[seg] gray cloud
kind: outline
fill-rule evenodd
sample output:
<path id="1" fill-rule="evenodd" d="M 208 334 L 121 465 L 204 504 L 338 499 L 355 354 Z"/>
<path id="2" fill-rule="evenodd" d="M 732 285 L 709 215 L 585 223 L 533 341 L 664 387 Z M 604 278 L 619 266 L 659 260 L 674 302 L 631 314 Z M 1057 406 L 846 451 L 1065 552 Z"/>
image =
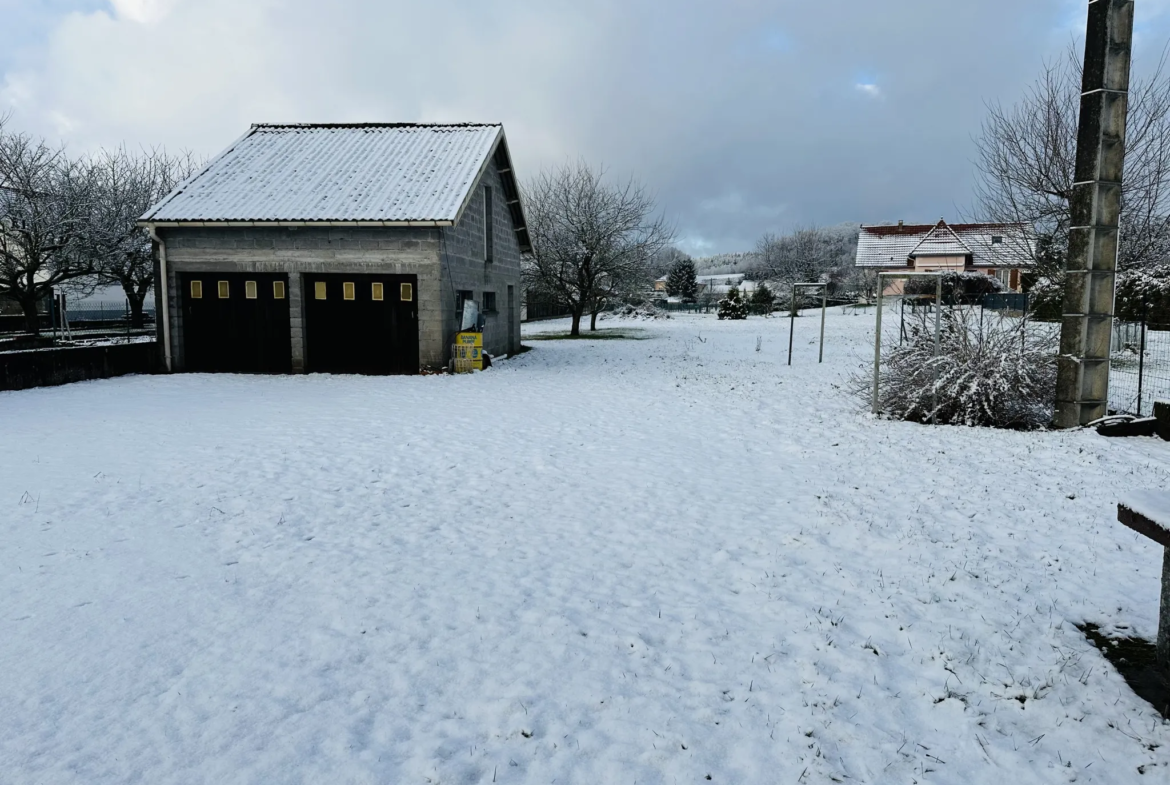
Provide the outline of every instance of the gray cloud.
<path id="1" fill-rule="evenodd" d="M 1069 0 L 902 0 L 894 5 L 862 0 L 793 1 L 595 0 L 584 2 L 333 0 L 116 0 L 102 11 L 81 0 L 66 14 L 61 0 L 51 23 L 25 18 L 38 43 L 1 64 L 0 106 L 13 110 L 16 124 L 83 149 L 125 141 L 216 153 L 256 121 L 503 120 L 521 174 L 577 156 L 608 166 L 614 177 L 637 176 L 653 188 L 690 251 L 743 251 L 762 233 L 806 223 L 894 220 L 929 221 L 970 201 L 972 142 L 987 100 L 1014 101 L 1044 62 L 1066 47 L 1083 24 L 1084 2 Z M 1159 51 L 1170 33 L 1165 0 L 1149 0 L 1138 5 L 1141 55 Z"/>

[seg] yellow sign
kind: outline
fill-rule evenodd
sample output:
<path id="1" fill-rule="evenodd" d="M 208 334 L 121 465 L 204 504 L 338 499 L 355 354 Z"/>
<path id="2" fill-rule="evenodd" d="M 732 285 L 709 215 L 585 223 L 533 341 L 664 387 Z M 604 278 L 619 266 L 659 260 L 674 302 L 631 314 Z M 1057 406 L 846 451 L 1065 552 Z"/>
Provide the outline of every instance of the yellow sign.
<path id="1" fill-rule="evenodd" d="M 482 370 L 483 364 L 482 333 L 476 332 L 461 332 L 456 335 L 455 343 L 452 348 L 453 364 L 456 373 L 467 373 L 477 370 Z"/>

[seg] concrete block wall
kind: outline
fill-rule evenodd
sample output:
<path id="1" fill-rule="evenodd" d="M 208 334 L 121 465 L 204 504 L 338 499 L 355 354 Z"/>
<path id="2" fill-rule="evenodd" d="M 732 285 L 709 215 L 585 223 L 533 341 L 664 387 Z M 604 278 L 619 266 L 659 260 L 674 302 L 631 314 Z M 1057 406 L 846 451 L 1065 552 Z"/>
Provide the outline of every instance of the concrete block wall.
<path id="1" fill-rule="evenodd" d="M 416 293 L 419 321 L 421 367 L 438 369 L 445 365 L 449 352 L 439 264 L 440 229 L 428 227 L 255 227 L 158 228 L 166 247 L 168 305 L 170 313 L 173 370 L 183 371 L 182 296 L 178 283 L 180 273 L 286 273 L 289 277 L 288 297 L 292 338 L 293 371 L 304 372 L 304 313 L 301 275 L 305 273 L 334 273 L 416 275 L 418 282 Z"/>
<path id="2" fill-rule="evenodd" d="M 484 348 L 489 354 L 502 356 L 520 348 L 521 291 L 520 278 L 521 262 L 520 249 L 496 164 L 492 160 L 474 189 L 471 199 L 457 225 L 441 229 L 442 321 L 449 339 L 458 330 L 461 314 L 456 313 L 456 291 L 473 291 L 473 297 L 483 308 L 483 292 L 495 292 L 497 312 L 485 314 Z M 484 240 L 485 185 L 492 187 L 494 248 L 492 263 L 486 262 Z M 513 307 L 509 310 L 509 285 L 512 289 Z"/>

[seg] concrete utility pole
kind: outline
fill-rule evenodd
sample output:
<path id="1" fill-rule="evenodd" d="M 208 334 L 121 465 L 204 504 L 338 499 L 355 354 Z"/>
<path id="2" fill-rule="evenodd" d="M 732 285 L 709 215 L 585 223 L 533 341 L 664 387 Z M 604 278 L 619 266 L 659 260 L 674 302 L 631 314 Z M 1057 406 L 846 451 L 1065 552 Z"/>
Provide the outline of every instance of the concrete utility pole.
<path id="1" fill-rule="evenodd" d="M 1089 0 L 1088 17 L 1074 186 L 1070 202 L 1071 212 L 1054 424 L 1063 428 L 1082 426 L 1107 414 L 1110 336 L 1112 321 L 1130 67 L 1134 0 Z"/>

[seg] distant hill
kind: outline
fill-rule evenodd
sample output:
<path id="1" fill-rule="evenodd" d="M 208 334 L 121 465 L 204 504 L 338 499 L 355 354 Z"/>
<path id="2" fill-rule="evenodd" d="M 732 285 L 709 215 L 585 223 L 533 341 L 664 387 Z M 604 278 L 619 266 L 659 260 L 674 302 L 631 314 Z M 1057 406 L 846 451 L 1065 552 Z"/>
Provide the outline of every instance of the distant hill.
<path id="1" fill-rule="evenodd" d="M 760 258 L 756 252 L 727 253 L 704 257 L 694 257 L 697 275 L 708 275 L 732 273 L 749 273 L 757 266 Z"/>

